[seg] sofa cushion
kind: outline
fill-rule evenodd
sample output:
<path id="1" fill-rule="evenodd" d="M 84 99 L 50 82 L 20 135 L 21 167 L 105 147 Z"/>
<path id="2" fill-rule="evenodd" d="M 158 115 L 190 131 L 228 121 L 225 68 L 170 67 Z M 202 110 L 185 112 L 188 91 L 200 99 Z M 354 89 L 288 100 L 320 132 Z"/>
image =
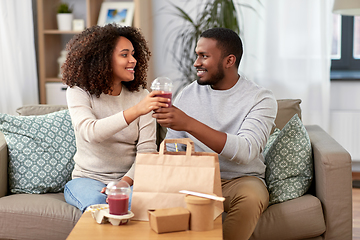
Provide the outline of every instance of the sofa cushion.
<path id="1" fill-rule="evenodd" d="M 52 240 L 64 240 L 69 234 L 82 214 L 80 210 L 73 206 L 65 202 L 63 193 L 50 193 L 46 194 L 14 194 L 0 198 L 0 239 L 23 239 Z"/>
<path id="2" fill-rule="evenodd" d="M 307 131 L 296 113 L 284 127 L 282 130 L 276 129 L 270 138 L 268 143 L 264 150 L 265 163 L 266 165 L 265 178 L 268 188 L 270 196 L 269 199 L 269 204 L 273 204 L 285 201 L 299 197 L 306 193 L 310 187 L 313 177 L 313 167 L 311 143 Z"/>
<path id="3" fill-rule="evenodd" d="M 279 99 L 278 101 L 277 99 L 278 108 L 277 115 L 275 121 L 275 125 L 271 132 L 272 132 L 277 128 L 281 130 L 292 117 L 296 114 L 298 115 L 301 120 L 301 109 L 300 107 L 301 99 Z"/>
<path id="4" fill-rule="evenodd" d="M 261 216 L 250 240 L 264 239 L 271 240 L 288 240 L 290 235 L 292 239 L 311 239 L 321 235 L 325 232 L 326 228 L 323 212 L 322 205 L 318 198 L 309 194 L 307 194 L 280 204 L 275 204 L 268 207 Z"/>
<path id="5" fill-rule="evenodd" d="M 23 106 L 17 109 L 16 112 L 20 115 L 24 116 L 35 115 L 44 115 L 50 113 L 67 109 L 67 105 L 54 105 L 40 104 L 38 105 L 29 105 Z"/>
<path id="6" fill-rule="evenodd" d="M 74 165 L 73 157 L 76 151 L 75 137 L 68 109 L 60 111 L 44 115 L 34 116 L 14 116 L 6 114 L 0 114 L 0 131 L 4 132 L 9 151 L 9 185 L 11 193 L 37 193 L 58 192 L 63 191 L 64 186 L 71 177 L 71 173 Z"/>

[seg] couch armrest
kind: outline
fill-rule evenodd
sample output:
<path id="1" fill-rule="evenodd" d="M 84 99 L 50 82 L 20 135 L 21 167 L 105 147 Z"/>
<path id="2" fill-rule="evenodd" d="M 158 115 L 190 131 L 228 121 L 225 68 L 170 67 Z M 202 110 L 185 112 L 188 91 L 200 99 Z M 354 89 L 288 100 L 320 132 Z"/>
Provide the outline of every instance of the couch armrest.
<path id="1" fill-rule="evenodd" d="M 315 183 L 315 187 L 316 195 L 322 203 L 326 225 L 325 239 L 352 239 L 352 177 L 351 156 L 346 150 L 319 126 L 315 125 L 306 126 L 311 141 L 314 159 Z"/>
<path id="2" fill-rule="evenodd" d="M 0 131 L 0 197 L 2 197 L 6 195 L 8 191 L 8 151 L 7 146 L 4 135 Z"/>

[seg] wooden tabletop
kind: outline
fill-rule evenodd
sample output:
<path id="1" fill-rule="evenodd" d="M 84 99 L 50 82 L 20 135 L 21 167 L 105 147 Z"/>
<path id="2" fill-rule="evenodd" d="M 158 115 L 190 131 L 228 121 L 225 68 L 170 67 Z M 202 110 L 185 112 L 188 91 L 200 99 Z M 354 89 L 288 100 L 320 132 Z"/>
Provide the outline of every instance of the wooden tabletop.
<path id="1" fill-rule="evenodd" d="M 142 221 L 130 221 L 127 225 L 114 226 L 109 223 L 103 224 L 98 224 L 89 212 L 85 212 L 80 219 L 66 240 L 80 240 L 103 239 L 109 240 L 116 239 L 125 239 L 129 240 L 133 239 L 146 240 L 160 239 L 162 240 L 167 239 L 171 240 L 175 239 L 195 239 L 199 240 L 206 239 L 222 239 L 222 224 L 221 215 L 215 220 L 214 225 L 214 229 L 209 231 L 195 232 L 197 231 L 185 231 L 166 233 L 158 234 L 151 229 L 148 222 Z"/>

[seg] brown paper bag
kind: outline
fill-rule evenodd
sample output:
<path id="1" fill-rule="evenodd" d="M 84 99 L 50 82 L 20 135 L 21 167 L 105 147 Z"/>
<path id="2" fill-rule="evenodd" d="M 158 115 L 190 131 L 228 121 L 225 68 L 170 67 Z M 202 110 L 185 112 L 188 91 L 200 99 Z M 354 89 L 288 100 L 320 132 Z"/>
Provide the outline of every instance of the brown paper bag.
<path id="1" fill-rule="evenodd" d="M 186 190 L 222 196 L 219 162 L 217 153 L 199 152 L 194 152 L 194 144 L 192 140 L 188 138 L 180 139 L 166 139 L 161 143 L 159 153 L 141 153 L 137 154 L 135 166 L 135 171 L 131 209 L 134 214 L 134 220 L 141 220 L 148 221 L 148 209 L 157 209 L 179 207 L 186 207 L 185 199 L 185 194 L 179 193 L 180 190 Z M 177 143 L 186 144 L 187 148 L 186 152 L 170 152 L 166 151 L 166 143 Z M 218 217 L 223 211 L 223 203 L 216 200 L 214 211 L 214 219 Z"/>

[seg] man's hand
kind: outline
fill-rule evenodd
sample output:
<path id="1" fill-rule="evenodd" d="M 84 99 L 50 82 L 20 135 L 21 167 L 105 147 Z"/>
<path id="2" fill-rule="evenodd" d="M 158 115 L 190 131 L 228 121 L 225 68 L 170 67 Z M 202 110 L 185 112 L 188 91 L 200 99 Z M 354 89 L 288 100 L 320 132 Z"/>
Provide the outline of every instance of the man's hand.
<path id="1" fill-rule="evenodd" d="M 157 119 L 157 122 L 162 126 L 168 128 L 170 128 L 177 131 L 189 131 L 189 127 L 188 129 L 190 123 L 193 119 L 187 115 L 185 113 L 174 106 L 166 108 L 160 108 L 156 110 L 155 111 L 152 116 Z"/>
<path id="2" fill-rule="evenodd" d="M 157 121 L 161 126 L 172 129 L 178 131 L 183 131 L 187 132 L 196 138 L 217 153 L 220 153 L 225 145 L 227 137 L 226 133 L 215 130 L 191 117 L 187 115 L 182 111 L 173 105 L 172 107 L 166 108 L 158 108 L 152 116 L 157 119 Z"/>

